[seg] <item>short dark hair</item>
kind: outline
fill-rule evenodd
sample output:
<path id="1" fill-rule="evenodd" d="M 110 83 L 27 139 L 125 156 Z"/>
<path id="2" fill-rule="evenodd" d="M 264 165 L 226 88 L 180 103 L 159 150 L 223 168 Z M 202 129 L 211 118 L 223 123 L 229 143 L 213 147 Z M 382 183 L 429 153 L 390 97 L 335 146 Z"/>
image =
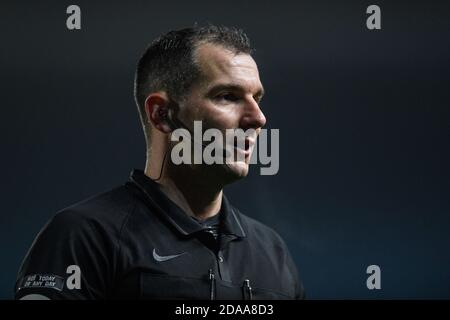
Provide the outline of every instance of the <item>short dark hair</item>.
<path id="1" fill-rule="evenodd" d="M 238 54 L 239 53 L 252 54 L 252 50 L 248 36 L 240 29 L 232 27 L 210 25 L 202 27 L 196 26 L 179 30 L 171 31 L 162 35 L 151 43 L 147 48 L 139 60 L 135 75 L 134 94 L 147 141 L 150 130 L 146 120 L 145 103 L 146 98 L 150 93 L 162 90 L 166 92 L 171 99 L 182 100 L 186 95 L 193 84 L 199 80 L 201 73 L 199 68 L 196 64 L 194 54 L 197 47 L 204 43 L 208 43 L 220 45 Z"/>

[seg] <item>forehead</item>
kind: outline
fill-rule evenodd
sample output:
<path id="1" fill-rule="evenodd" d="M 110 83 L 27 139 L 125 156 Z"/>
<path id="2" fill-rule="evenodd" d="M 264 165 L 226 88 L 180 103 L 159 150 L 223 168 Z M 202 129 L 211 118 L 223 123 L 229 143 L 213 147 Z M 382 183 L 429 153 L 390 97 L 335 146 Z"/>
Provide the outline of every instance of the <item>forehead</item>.
<path id="1" fill-rule="evenodd" d="M 242 87 L 246 90 L 251 91 L 258 91 L 262 88 L 256 63 L 250 55 L 244 53 L 236 54 L 232 51 L 220 45 L 208 44 L 202 44 L 197 48 L 195 53 L 196 61 L 202 73 L 203 79 L 201 82 L 203 86 L 210 87 L 219 83 L 236 85 Z"/>

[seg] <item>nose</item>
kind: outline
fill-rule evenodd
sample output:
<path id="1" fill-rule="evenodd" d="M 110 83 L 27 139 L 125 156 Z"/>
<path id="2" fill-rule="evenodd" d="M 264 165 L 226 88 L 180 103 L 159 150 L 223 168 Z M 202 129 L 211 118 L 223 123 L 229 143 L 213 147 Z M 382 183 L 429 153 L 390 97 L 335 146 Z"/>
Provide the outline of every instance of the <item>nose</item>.
<path id="1" fill-rule="evenodd" d="M 243 114 L 241 120 L 240 127 L 245 130 L 250 129 L 258 129 L 264 126 L 266 122 L 266 118 L 260 108 L 258 103 L 252 97 L 245 105 Z"/>

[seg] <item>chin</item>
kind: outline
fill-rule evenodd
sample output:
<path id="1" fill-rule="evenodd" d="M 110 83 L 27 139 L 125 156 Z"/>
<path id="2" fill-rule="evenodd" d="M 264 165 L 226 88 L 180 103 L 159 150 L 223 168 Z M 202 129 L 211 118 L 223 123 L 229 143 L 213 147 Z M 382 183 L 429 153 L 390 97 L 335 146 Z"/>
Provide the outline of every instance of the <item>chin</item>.
<path id="1" fill-rule="evenodd" d="M 229 174 L 234 176 L 236 179 L 240 179 L 246 177 L 248 174 L 249 169 L 249 165 L 247 163 L 239 161 L 240 162 L 235 162 L 228 164 L 229 171 L 230 173 Z"/>
<path id="2" fill-rule="evenodd" d="M 249 167 L 248 163 L 242 162 L 235 162 L 225 165 L 223 164 L 219 166 L 215 166 L 211 168 L 207 174 L 210 177 L 214 177 L 214 179 L 224 185 L 227 185 L 244 178 L 248 175 Z"/>

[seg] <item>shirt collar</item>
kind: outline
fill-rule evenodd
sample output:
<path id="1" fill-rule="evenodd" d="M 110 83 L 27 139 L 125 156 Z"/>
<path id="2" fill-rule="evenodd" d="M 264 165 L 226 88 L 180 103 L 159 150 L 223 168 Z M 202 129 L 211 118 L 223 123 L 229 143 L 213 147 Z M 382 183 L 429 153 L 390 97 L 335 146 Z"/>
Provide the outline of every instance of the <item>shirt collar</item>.
<path id="1" fill-rule="evenodd" d="M 164 194 L 159 188 L 159 184 L 151 179 L 141 170 L 134 169 L 131 173 L 129 182 L 135 185 L 145 196 L 152 208 L 154 207 L 161 214 L 160 216 L 173 226 L 182 234 L 187 236 L 199 231 L 203 228 L 201 224 L 198 223 L 193 219 L 177 205 Z M 221 221 L 223 224 L 223 233 L 241 238 L 246 237 L 242 221 L 239 215 L 223 193 L 220 215 Z"/>

